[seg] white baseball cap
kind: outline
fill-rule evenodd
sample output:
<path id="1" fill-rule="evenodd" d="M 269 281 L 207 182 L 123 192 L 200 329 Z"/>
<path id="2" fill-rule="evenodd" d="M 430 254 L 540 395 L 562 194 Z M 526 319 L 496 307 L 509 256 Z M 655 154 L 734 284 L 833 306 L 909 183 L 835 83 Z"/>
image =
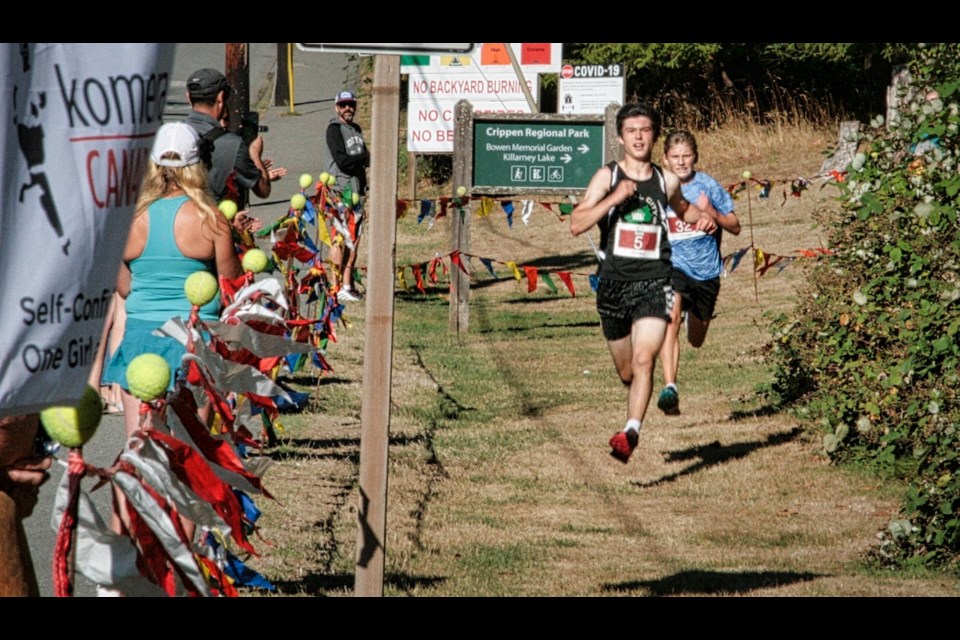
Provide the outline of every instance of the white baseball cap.
<path id="1" fill-rule="evenodd" d="M 157 132 L 150 155 L 152 161 L 161 166 L 178 168 L 188 166 L 199 162 L 199 135 L 193 127 L 183 122 L 175 122 L 163 125 Z"/>

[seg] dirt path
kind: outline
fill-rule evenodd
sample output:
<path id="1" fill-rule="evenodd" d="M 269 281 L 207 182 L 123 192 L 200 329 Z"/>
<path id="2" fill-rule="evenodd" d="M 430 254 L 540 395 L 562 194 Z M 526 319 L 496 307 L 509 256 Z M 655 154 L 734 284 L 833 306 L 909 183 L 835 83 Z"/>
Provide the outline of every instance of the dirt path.
<path id="1" fill-rule="evenodd" d="M 477 288 L 471 310 L 471 332 L 459 343 L 439 331 L 399 328 L 395 336 L 385 594 L 423 596 L 732 596 L 960 596 L 958 581 L 945 576 L 889 574 L 868 569 L 863 562 L 879 531 L 897 512 L 899 488 L 827 463 L 816 439 L 804 434 L 790 416 L 771 413 L 754 391 L 767 376 L 763 352 L 771 313 L 787 310 L 804 273 L 797 249 L 822 246 L 811 212 L 828 201 L 825 193 L 812 190 L 798 200 L 751 201 L 755 245 L 768 254 L 791 257 L 786 268 L 753 281 L 748 261 L 724 280 L 716 319 L 703 349 L 681 351 L 681 416 L 666 417 L 651 406 L 636 453 L 626 466 L 609 457 L 606 439 L 621 423 L 626 394 L 614 374 L 596 322 L 593 297 L 581 279 L 581 296 L 529 294 L 509 278 Z M 292 417 L 267 479 L 278 500 L 264 506 L 262 556 L 253 564 L 278 585 L 280 595 L 352 595 L 357 529 L 360 381 L 363 346 L 361 307 L 349 308 L 354 323 L 331 349 L 336 375 L 320 381 L 313 415 Z M 475 224 L 472 252 L 499 260 L 546 261 L 577 273 L 591 270 L 589 245 L 569 237 L 553 215 L 542 213 L 531 226 L 508 229 L 501 219 Z M 414 302 L 398 294 L 398 324 L 446 317 L 442 297 L 436 293 Z M 397 263 L 404 262 L 403 241 L 426 242 L 423 228 L 400 221 Z M 725 241 L 724 255 L 751 243 L 748 230 Z M 440 253 L 448 233 L 439 221 L 435 230 Z"/>

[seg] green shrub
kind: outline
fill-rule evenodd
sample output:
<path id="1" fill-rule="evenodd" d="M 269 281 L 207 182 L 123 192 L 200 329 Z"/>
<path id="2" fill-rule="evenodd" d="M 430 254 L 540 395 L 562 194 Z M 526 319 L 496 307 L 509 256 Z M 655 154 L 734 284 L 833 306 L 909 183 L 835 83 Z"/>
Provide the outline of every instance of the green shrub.
<path id="1" fill-rule="evenodd" d="M 960 446 L 958 392 L 960 385 L 960 252 L 958 147 L 960 120 L 960 44 L 938 44 L 919 47 L 909 67 L 914 83 L 897 118 L 888 123 L 878 115 L 862 133 L 859 150 L 841 186 L 837 211 L 824 213 L 821 222 L 828 230 L 834 254 L 813 267 L 792 319 L 782 316 L 773 322 L 774 337 L 768 348 L 776 368 L 768 392 L 822 433 L 825 451 L 836 461 L 862 461 L 910 481 L 901 516 L 889 524 L 876 557 L 898 564 L 957 565 L 960 558 Z"/>

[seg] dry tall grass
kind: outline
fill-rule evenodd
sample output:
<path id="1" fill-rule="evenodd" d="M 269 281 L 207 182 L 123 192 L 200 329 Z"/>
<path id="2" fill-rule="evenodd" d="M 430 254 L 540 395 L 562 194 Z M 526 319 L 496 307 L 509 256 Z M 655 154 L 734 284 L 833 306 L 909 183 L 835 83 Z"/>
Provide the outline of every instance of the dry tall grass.
<path id="1" fill-rule="evenodd" d="M 803 261 L 798 258 L 781 272 L 754 279 L 747 263 L 724 279 L 716 318 L 703 349 L 682 348 L 680 376 L 683 414 L 668 418 L 650 406 L 638 450 L 627 466 L 608 457 L 607 438 L 622 425 L 626 394 L 613 372 L 586 281 L 577 276 L 578 297 L 525 291 L 526 283 L 507 278 L 477 286 L 472 295 L 471 331 L 459 341 L 444 332 L 418 336 L 414 324 L 444 308 L 443 295 L 397 295 L 386 552 L 386 594 L 417 596 L 907 596 L 960 595 L 955 577 L 876 573 L 862 564 L 878 530 L 896 513 L 899 487 L 826 463 L 818 441 L 805 436 L 789 416 L 768 413 L 753 392 L 766 375 L 763 355 L 769 312 L 790 311 L 795 284 L 803 279 Z M 363 353 L 363 305 L 353 305 L 328 358 L 337 371 L 317 386 L 316 413 L 285 419 L 284 445 L 270 454 L 277 460 L 265 480 L 278 500 L 263 503 L 261 554 L 250 563 L 278 586 L 280 595 L 350 595 L 357 542 L 359 415 Z M 724 254 L 754 244 L 769 254 L 798 257 L 796 250 L 822 244 L 812 220 L 816 209 L 831 206 L 832 189 L 817 181 L 797 197 L 782 192 L 791 179 L 815 174 L 837 134 L 833 127 L 743 124 L 698 134 L 702 168 L 725 184 L 738 181 L 743 169 L 775 183 L 769 199 L 741 193 L 737 208 L 745 229 L 740 236 L 725 238 Z M 501 216 L 473 220 L 471 253 L 497 259 L 591 271 L 592 252 L 586 240 L 572 237 L 554 215 L 538 209 L 527 227 L 518 221 L 509 230 Z M 409 216 L 398 221 L 397 264 L 449 252 L 447 220 L 428 230 Z M 486 379 L 468 378 L 473 368 L 491 373 Z M 524 313 L 544 319 L 532 327 Z M 493 415 L 480 423 L 470 416 Z"/>

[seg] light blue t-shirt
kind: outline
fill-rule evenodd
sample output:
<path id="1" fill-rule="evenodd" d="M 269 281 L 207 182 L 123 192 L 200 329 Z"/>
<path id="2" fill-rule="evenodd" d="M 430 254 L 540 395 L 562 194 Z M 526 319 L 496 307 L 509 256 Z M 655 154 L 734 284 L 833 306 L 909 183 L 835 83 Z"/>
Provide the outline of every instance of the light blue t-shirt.
<path id="1" fill-rule="evenodd" d="M 672 263 L 674 268 L 694 279 L 702 281 L 719 277 L 723 271 L 722 261 L 716 239 L 713 235 L 697 230 L 677 216 L 673 210 L 668 208 L 669 237 L 672 248 Z M 732 197 L 716 180 L 707 174 L 697 171 L 691 180 L 681 185 L 684 198 L 695 205 L 701 194 L 706 193 L 708 200 L 720 215 L 728 215 L 734 211 L 734 205 Z"/>

